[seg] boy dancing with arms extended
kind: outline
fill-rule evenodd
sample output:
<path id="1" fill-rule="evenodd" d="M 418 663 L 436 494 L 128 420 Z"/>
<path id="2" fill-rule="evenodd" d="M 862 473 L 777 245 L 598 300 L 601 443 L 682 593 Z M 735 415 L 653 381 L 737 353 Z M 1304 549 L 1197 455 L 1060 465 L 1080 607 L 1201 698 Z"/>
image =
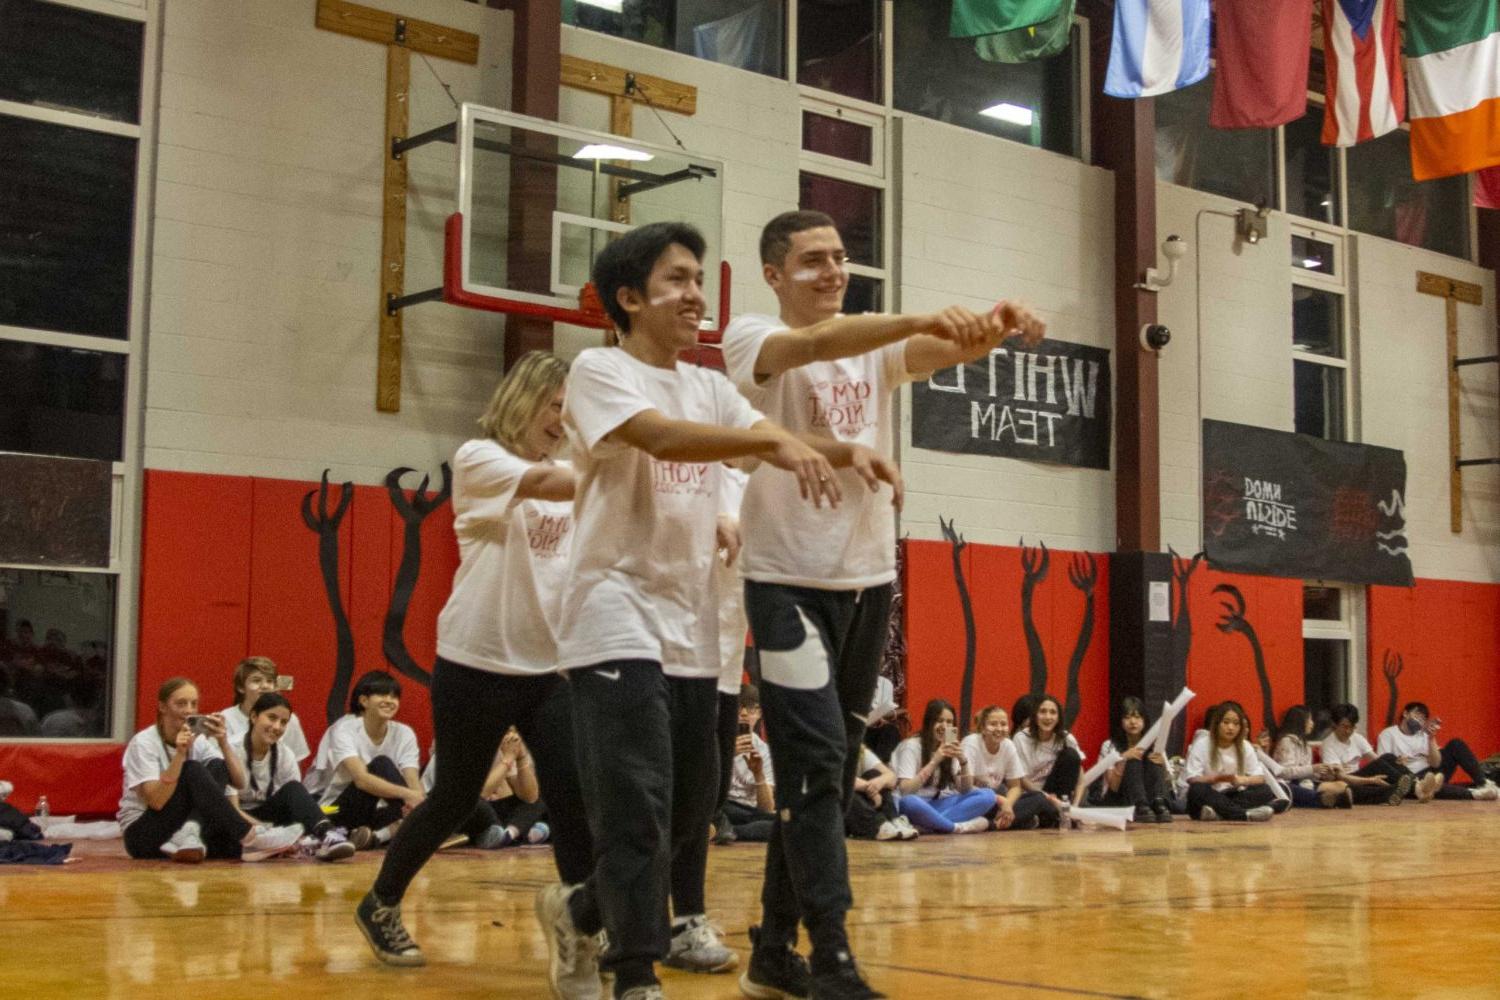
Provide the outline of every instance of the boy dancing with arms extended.
<path id="1" fill-rule="evenodd" d="M 842 822 L 886 637 L 895 562 L 894 516 L 887 501 L 841 473 L 848 501 L 836 509 L 789 509 L 785 487 L 763 469 L 752 473 L 742 507 L 747 616 L 760 658 L 760 692 L 770 748 L 777 769 L 776 802 L 780 817 L 768 846 L 760 928 L 752 928 L 753 952 L 740 986 L 749 998 L 869 998 L 881 996 L 864 982 L 851 957 L 843 919 L 851 904 Z M 937 369 L 981 358 L 1015 332 L 1032 345 L 1044 335 L 1044 324 L 1026 308 L 1005 302 L 986 316 L 955 306 L 927 316 L 840 316 L 847 282 L 844 247 L 831 217 L 815 212 L 789 212 L 768 222 L 760 240 L 764 277 L 778 297 L 780 317 L 745 315 L 730 323 L 722 344 L 729 376 L 752 403 L 794 432 L 833 442 L 859 443 L 886 457 L 894 451 L 890 395 L 901 383 Z M 813 940 L 811 971 L 794 950 L 799 916 Z"/>

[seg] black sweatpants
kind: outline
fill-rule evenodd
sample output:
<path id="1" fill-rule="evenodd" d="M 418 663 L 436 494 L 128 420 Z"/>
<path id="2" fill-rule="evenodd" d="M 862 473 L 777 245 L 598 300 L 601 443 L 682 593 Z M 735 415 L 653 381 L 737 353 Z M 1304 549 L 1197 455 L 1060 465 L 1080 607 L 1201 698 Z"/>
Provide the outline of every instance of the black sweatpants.
<path id="1" fill-rule="evenodd" d="M 1124 772 L 1118 789 L 1110 792 L 1106 784 L 1102 802 L 1103 806 L 1150 806 L 1154 801 L 1167 798 L 1168 779 L 1164 767 L 1142 759 L 1125 760 Z"/>
<path id="2" fill-rule="evenodd" d="M 1402 776 L 1414 777 L 1408 769 L 1398 761 L 1394 754 L 1385 754 L 1374 758 L 1354 772 L 1355 777 L 1383 777 L 1388 781 L 1388 785 L 1378 785 L 1356 784 L 1351 785 L 1355 803 L 1360 805 L 1373 804 L 1386 804 Z M 1414 789 L 1408 796 L 1415 796 Z"/>
<path id="3" fill-rule="evenodd" d="M 583 808 L 572 739 L 570 684 L 557 674 L 514 676 L 478 670 L 439 658 L 434 668 L 431 695 L 437 760 L 433 790 L 405 821 L 387 851 L 373 892 L 385 904 L 399 903 L 414 876 L 449 835 L 468 819 L 472 822 L 483 787 L 504 733 L 515 724 L 536 762 L 538 783 L 557 821 L 554 825 L 554 862 L 564 884 L 584 883 L 591 874 L 593 849 Z M 598 930 L 597 918 L 589 920 L 592 892 L 575 893 L 575 919 L 587 934 Z"/>
<path id="4" fill-rule="evenodd" d="M 823 590 L 746 581 L 746 612 L 760 664 L 760 694 L 770 752 L 775 765 L 777 819 L 768 845 L 762 895 L 762 945 L 795 945 L 799 917 L 812 937 L 814 969 L 828 968 L 848 946 L 844 916 L 852 905 L 844 831 L 845 813 L 851 800 L 861 744 L 885 646 L 892 593 L 890 584 L 861 590 Z"/>
<path id="5" fill-rule="evenodd" d="M 714 815 L 718 816 L 724 810 L 732 781 L 735 745 L 738 734 L 738 695 L 721 692 L 718 695 L 718 713 L 716 727 L 718 751 L 719 778 Z"/>
<path id="6" fill-rule="evenodd" d="M 384 829 L 402 819 L 405 802 L 400 799 L 382 799 L 351 783 L 342 790 L 333 803 L 337 808 L 336 816 L 340 825 L 349 830 L 364 826 L 374 830 Z M 398 786 L 406 787 L 406 780 L 399 767 L 389 757 L 377 756 L 366 764 L 367 773 Z"/>
<path id="7" fill-rule="evenodd" d="M 760 843 L 768 841 L 776 819 L 775 813 L 766 812 L 734 801 L 729 801 L 725 803 L 724 815 L 739 842 Z"/>
<path id="8" fill-rule="evenodd" d="M 1203 806 L 1211 807 L 1220 818 L 1225 820 L 1244 821 L 1249 809 L 1272 804 L 1277 797 L 1268 784 L 1244 786 L 1223 791 L 1216 790 L 1210 783 L 1197 782 L 1189 784 L 1187 803 L 1188 813 L 1194 819 L 1199 819 Z"/>
<path id="9" fill-rule="evenodd" d="M 243 810 L 250 815 L 272 825 L 300 824 L 307 835 L 321 835 L 322 829 L 332 825 L 332 820 L 323 813 L 316 800 L 300 781 L 293 781 L 276 788 L 270 797 L 259 805 Z"/>
<path id="10" fill-rule="evenodd" d="M 1058 808 L 1045 793 L 1038 791 L 1023 791 L 1011 808 L 1015 819 L 1006 830 L 1022 830 L 1030 827 L 1029 821 L 1035 817 L 1040 827 L 1056 828 L 1061 820 Z M 992 817 L 999 812 L 997 804 L 996 810 L 989 815 Z"/>
<path id="11" fill-rule="evenodd" d="M 865 794 L 854 793 L 845 812 L 845 830 L 848 836 L 860 839 L 875 839 L 880 828 L 886 821 L 893 821 L 899 816 L 893 789 L 884 789 L 880 806 L 875 806 Z M 858 776 L 868 780 L 879 776 L 880 772 L 873 769 Z"/>
<path id="12" fill-rule="evenodd" d="M 1482 786 L 1486 779 L 1475 755 L 1463 739 L 1453 739 L 1442 747 L 1439 768 L 1445 779 L 1445 784 L 1437 794 L 1437 798 L 1444 799 L 1467 800 L 1472 798 L 1470 788 L 1450 784 L 1454 776 L 1460 768 L 1468 775 L 1474 787 Z"/>
<path id="13" fill-rule="evenodd" d="M 504 798 L 481 804 L 491 809 L 495 822 L 502 826 L 515 828 L 517 840 L 524 840 L 535 824 L 548 820 L 548 813 L 545 799 L 539 798 L 534 802 L 525 802 L 513 794 Z"/>
<path id="14" fill-rule="evenodd" d="M 211 858 L 240 858 L 242 840 L 252 829 L 226 797 L 227 770 L 221 761 L 212 761 L 213 768 L 193 759 L 183 763 L 172 797 L 158 810 L 149 809 L 125 829 L 123 836 L 127 853 L 134 859 L 161 859 L 160 849 L 189 819 L 199 822 L 206 854 Z"/>
<path id="15" fill-rule="evenodd" d="M 671 909 L 676 918 L 706 914 L 705 886 L 710 824 L 714 815 L 719 781 L 719 755 L 717 724 L 720 704 L 716 678 L 692 678 L 668 677 L 673 788 L 671 802 Z"/>
<path id="16" fill-rule="evenodd" d="M 1058 753 L 1051 769 L 1044 781 L 1042 792 L 1062 798 L 1071 798 L 1077 788 L 1082 772 L 1081 758 L 1078 752 L 1070 746 L 1064 746 Z"/>

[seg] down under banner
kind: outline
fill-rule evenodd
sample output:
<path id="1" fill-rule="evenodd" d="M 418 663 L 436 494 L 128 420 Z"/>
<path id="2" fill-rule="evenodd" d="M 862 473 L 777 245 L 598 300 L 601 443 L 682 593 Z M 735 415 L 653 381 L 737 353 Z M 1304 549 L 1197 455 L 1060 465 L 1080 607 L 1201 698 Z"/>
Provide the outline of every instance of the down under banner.
<path id="1" fill-rule="evenodd" d="M 980 361 L 941 370 L 912 386 L 912 440 L 915 447 L 957 453 L 1015 458 L 1105 470 L 1109 469 L 1111 432 L 1111 379 L 1109 351 L 1099 348 L 1049 339 L 1030 349 L 1002 345 Z"/>
<path id="2" fill-rule="evenodd" d="M 1314 437 L 1205 419 L 1203 423 L 1203 512 L 1204 546 L 1209 563 L 1216 569 L 1283 577 L 1412 587 L 1413 575 L 1409 559 L 1404 506 L 1407 467 L 1401 450 L 1333 442 Z"/>

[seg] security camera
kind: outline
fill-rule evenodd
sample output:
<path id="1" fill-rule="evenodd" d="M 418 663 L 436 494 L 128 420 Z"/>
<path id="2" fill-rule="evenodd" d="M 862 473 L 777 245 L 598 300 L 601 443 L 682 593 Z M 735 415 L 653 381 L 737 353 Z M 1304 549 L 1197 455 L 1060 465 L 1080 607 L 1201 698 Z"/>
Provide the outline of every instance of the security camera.
<path id="1" fill-rule="evenodd" d="M 1182 259 L 1186 254 L 1188 245 L 1179 235 L 1171 234 L 1162 244 L 1162 252 L 1168 258 L 1169 262 L 1174 263 Z"/>
<path id="2" fill-rule="evenodd" d="M 1140 335 L 1141 344 L 1146 349 L 1153 352 L 1159 352 L 1167 346 L 1171 338 L 1171 331 L 1167 326 L 1160 324 L 1146 324 L 1141 328 Z"/>
<path id="3" fill-rule="evenodd" d="M 1188 244 L 1179 235 L 1170 234 L 1160 247 L 1167 261 L 1167 270 L 1165 274 L 1152 267 L 1145 269 L 1144 280 L 1135 284 L 1135 288 L 1151 292 L 1160 292 L 1173 282 L 1178 263 L 1187 254 Z"/>

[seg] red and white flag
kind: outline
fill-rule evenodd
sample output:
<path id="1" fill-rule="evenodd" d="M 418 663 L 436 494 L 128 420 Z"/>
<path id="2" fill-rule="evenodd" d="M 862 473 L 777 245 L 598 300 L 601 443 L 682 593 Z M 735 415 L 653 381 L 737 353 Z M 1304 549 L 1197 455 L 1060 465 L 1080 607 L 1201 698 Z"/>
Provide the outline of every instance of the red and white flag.
<path id="1" fill-rule="evenodd" d="M 1323 20 L 1325 45 L 1326 103 L 1322 142 L 1327 145 L 1349 146 L 1395 131 L 1405 117 L 1406 100 L 1397 17 L 1396 0 L 1323 0 Z"/>

